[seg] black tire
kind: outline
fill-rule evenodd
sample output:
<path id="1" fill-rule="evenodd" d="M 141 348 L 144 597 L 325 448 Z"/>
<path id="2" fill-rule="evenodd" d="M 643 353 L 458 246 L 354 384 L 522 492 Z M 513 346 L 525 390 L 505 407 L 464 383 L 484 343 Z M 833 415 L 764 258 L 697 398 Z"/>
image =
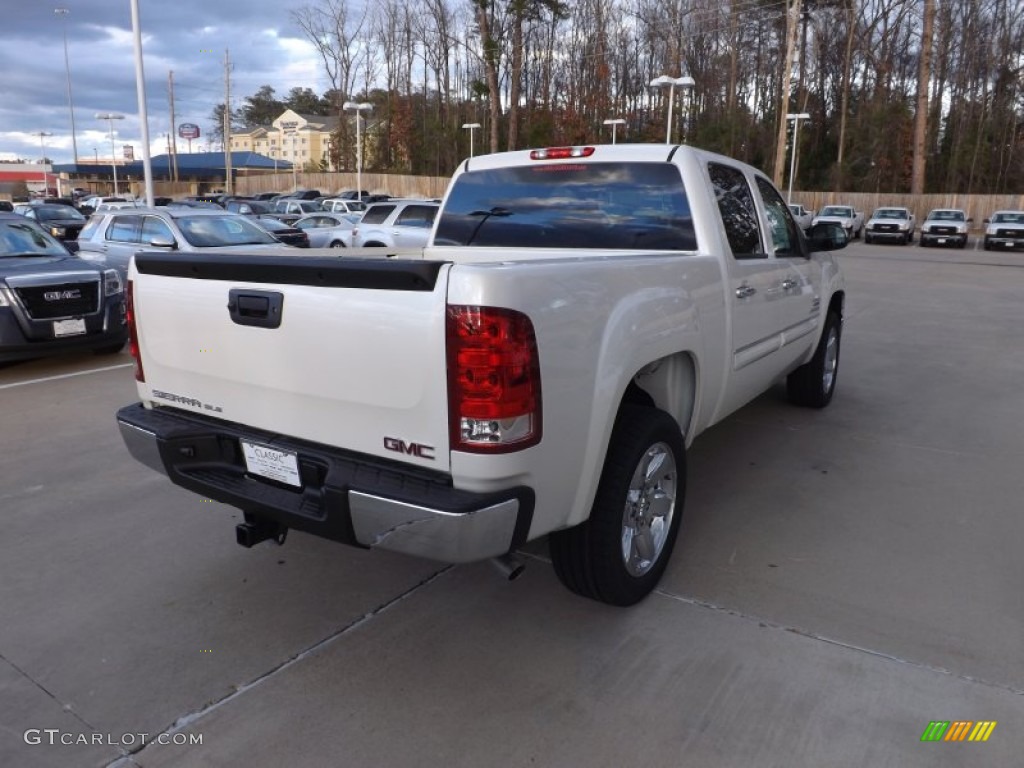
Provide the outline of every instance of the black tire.
<path id="1" fill-rule="evenodd" d="M 967 244 L 967 242 L 966 237 L 965 239 L 961 241 L 958 245 L 959 249 L 965 249 Z"/>
<path id="2" fill-rule="evenodd" d="M 871 244 L 871 239 L 869 234 L 865 232 L 864 237 L 864 243 L 867 244 Z"/>
<path id="3" fill-rule="evenodd" d="M 791 402 L 804 407 L 823 408 L 829 404 L 834 393 L 838 372 L 842 324 L 841 317 L 835 312 L 829 309 L 819 343 L 811 360 L 787 376 L 787 393 Z"/>
<path id="4" fill-rule="evenodd" d="M 913 232 L 908 232 L 907 236 L 906 241 L 907 244 L 911 244 L 915 241 L 914 240 Z"/>
<path id="5" fill-rule="evenodd" d="M 330 248 L 345 248 L 345 244 L 343 242 L 339 241 L 335 240 L 337 241 L 332 241 L 329 245 Z"/>
<path id="6" fill-rule="evenodd" d="M 121 343 L 98 347 L 93 349 L 94 354 L 101 355 L 114 355 L 120 353 L 127 342 L 119 342 Z"/>
<path id="7" fill-rule="evenodd" d="M 991 245 L 988 239 L 989 238 L 985 238 L 984 243 L 984 250 L 988 251 L 992 249 Z"/>
<path id="8" fill-rule="evenodd" d="M 619 411 L 589 519 L 580 525 L 550 534 L 549 546 L 556 575 L 567 588 L 580 595 L 612 605 L 629 606 L 639 602 L 655 588 L 665 570 L 675 544 L 682 515 L 685 492 L 685 450 L 681 431 L 673 418 L 663 411 L 650 407 L 624 403 Z M 647 468 L 658 473 L 662 468 L 671 477 L 662 477 L 642 493 L 641 504 L 627 504 L 627 497 L 644 464 L 649 461 Z M 626 529 L 634 530 L 633 525 L 647 532 L 630 537 L 630 563 L 623 552 Z M 650 498 L 669 504 L 665 514 L 652 513 Z M 655 550 L 650 560 L 639 556 L 644 543 Z M 634 547 L 639 560 L 633 561 Z"/>

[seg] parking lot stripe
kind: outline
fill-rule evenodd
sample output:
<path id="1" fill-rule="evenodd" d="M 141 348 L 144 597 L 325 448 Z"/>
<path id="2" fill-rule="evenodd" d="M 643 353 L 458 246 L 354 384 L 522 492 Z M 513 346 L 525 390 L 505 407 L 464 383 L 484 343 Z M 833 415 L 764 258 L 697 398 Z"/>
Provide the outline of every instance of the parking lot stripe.
<path id="1" fill-rule="evenodd" d="M 62 374 L 0 385 L 0 390 L 34 384 L 42 383 L 84 375 L 120 369 L 133 367 L 134 363 L 122 364 L 64 374 Z"/>

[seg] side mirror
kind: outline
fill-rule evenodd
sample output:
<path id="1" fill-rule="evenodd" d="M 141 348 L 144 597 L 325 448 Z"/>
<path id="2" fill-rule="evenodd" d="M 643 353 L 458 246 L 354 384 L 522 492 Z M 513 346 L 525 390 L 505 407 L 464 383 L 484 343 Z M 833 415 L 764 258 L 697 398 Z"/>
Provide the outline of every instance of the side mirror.
<path id="1" fill-rule="evenodd" d="M 966 219 L 967 223 L 973 223 L 973 221 L 974 221 L 972 217 L 970 217 Z"/>
<path id="2" fill-rule="evenodd" d="M 156 248 L 160 248 L 172 250 L 176 249 L 176 241 L 172 238 L 158 236 L 149 241 L 149 245 Z"/>
<path id="3" fill-rule="evenodd" d="M 821 222 L 812 226 L 808 232 L 808 243 L 812 252 L 837 250 L 845 248 L 848 244 L 848 238 L 843 227 L 835 223 L 827 222 Z"/>
<path id="4" fill-rule="evenodd" d="M 990 219 L 988 218 L 983 219 L 983 221 L 984 224 L 988 224 L 990 223 Z"/>

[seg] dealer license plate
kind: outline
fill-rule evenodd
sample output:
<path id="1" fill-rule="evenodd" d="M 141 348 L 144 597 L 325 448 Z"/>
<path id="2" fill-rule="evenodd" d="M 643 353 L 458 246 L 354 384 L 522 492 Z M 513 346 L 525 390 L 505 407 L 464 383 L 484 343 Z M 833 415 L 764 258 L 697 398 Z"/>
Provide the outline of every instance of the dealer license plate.
<path id="1" fill-rule="evenodd" d="M 86 330 L 84 318 L 71 318 L 73 319 L 57 320 L 53 321 L 53 331 L 55 337 L 61 337 L 85 334 Z"/>
<path id="2" fill-rule="evenodd" d="M 938 238 L 936 242 L 941 245 L 946 243 L 948 239 L 944 238 Z"/>
<path id="3" fill-rule="evenodd" d="M 248 472 L 263 477 L 296 487 L 301 487 L 301 481 L 298 469 L 297 454 L 293 452 L 279 450 L 263 445 L 240 440 Z"/>

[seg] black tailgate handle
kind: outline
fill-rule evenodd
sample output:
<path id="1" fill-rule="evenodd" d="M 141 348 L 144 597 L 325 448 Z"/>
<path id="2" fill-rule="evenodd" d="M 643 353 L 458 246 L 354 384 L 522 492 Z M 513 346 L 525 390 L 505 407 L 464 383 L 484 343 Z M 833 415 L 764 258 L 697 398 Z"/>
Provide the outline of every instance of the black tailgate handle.
<path id="1" fill-rule="evenodd" d="M 278 328 L 281 322 L 283 303 L 283 293 L 273 291 L 262 291 L 247 289 L 230 289 L 227 308 L 234 323 L 241 325 L 271 328 Z"/>

